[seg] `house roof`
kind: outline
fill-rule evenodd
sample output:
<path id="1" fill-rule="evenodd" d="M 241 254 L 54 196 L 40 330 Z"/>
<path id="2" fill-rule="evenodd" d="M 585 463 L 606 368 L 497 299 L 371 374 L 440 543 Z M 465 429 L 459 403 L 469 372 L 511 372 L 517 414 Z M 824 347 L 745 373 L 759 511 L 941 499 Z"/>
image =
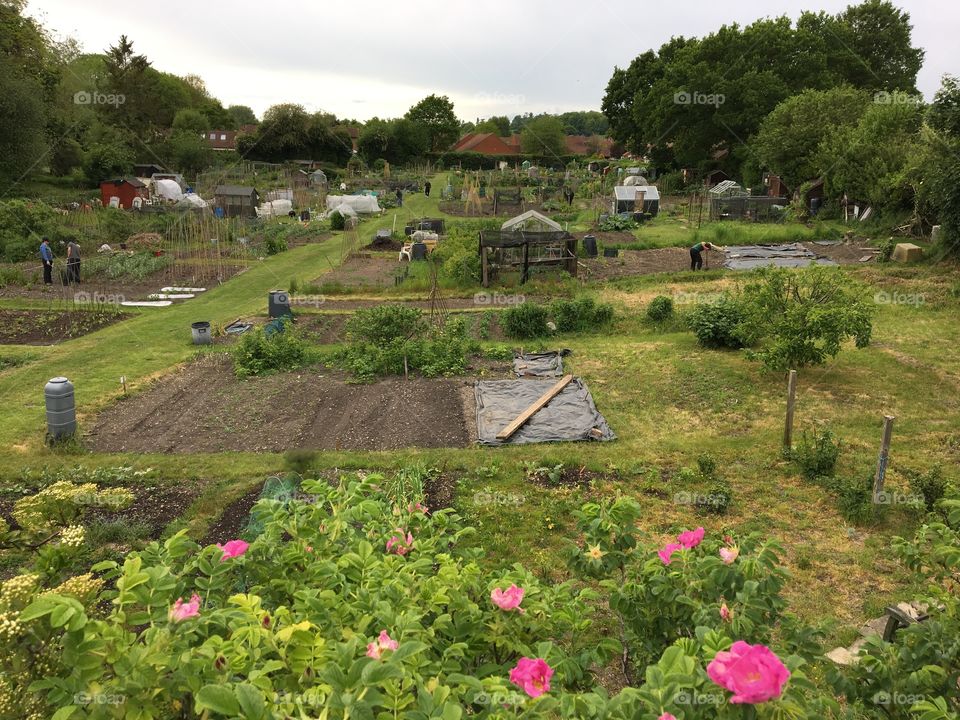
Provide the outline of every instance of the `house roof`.
<path id="1" fill-rule="evenodd" d="M 217 196 L 251 196 L 257 193 L 255 188 L 246 186 L 228 185 L 221 185 L 216 187 L 214 194 Z"/>
<path id="2" fill-rule="evenodd" d="M 482 144 L 487 144 L 485 151 L 488 154 L 508 154 L 516 151 L 511 148 L 510 142 L 512 138 L 502 138 L 493 133 L 468 133 L 461 138 L 453 147 L 453 151 L 460 152 L 478 152 L 477 148 Z M 519 138 L 517 142 L 517 147 L 519 147 Z"/>
<path id="3" fill-rule="evenodd" d="M 120 178 L 101 181 L 101 185 L 110 184 L 117 186 L 127 183 L 136 188 L 143 189 L 148 186 L 136 177 L 127 177 L 125 178 Z"/>

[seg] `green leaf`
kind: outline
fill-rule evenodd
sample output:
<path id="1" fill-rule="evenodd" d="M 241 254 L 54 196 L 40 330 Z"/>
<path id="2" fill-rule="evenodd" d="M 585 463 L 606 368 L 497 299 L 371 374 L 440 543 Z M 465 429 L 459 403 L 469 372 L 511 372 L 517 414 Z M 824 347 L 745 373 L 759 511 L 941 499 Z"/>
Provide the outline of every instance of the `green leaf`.
<path id="1" fill-rule="evenodd" d="M 68 720 L 74 713 L 78 708 L 77 706 L 71 705 L 60 708 L 51 718 L 51 720 Z"/>
<path id="2" fill-rule="evenodd" d="M 232 690 L 229 686 L 209 684 L 201 688 L 196 695 L 196 710 L 208 709 L 223 715 L 234 716 L 240 713 L 240 706 Z"/>
<path id="3" fill-rule="evenodd" d="M 262 692 L 252 685 L 248 683 L 240 683 L 235 688 L 235 694 L 245 717 L 251 720 L 258 720 L 264 717 L 266 712 L 264 698 Z"/>

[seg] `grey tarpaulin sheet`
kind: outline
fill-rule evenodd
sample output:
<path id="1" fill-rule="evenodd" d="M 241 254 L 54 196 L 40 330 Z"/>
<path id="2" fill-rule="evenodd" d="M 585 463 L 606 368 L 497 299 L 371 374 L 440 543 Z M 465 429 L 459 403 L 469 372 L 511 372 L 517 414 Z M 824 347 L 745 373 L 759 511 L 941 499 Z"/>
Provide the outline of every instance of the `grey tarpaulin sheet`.
<path id="1" fill-rule="evenodd" d="M 560 351 L 516 354 L 513 361 L 513 371 L 519 377 L 528 376 L 551 377 L 558 377 L 563 375 L 563 366 L 562 357 L 570 353 L 565 349 Z"/>
<path id="2" fill-rule="evenodd" d="M 513 444 L 591 440 L 611 440 L 617 438 L 604 418 L 597 410 L 589 390 L 579 378 L 574 378 L 565 388 L 516 432 L 506 443 Z M 504 443 L 496 439 L 497 434 L 552 387 L 557 382 L 553 379 L 539 380 L 538 379 L 478 381 L 475 386 L 478 441 L 486 445 L 500 445 Z"/>
<path id="3" fill-rule="evenodd" d="M 724 253 L 725 257 L 724 267 L 735 270 L 745 270 L 760 267 L 774 266 L 779 267 L 805 267 L 812 264 L 825 265 L 837 265 L 833 261 L 819 257 L 811 251 L 799 243 L 775 245 L 727 246 Z"/>

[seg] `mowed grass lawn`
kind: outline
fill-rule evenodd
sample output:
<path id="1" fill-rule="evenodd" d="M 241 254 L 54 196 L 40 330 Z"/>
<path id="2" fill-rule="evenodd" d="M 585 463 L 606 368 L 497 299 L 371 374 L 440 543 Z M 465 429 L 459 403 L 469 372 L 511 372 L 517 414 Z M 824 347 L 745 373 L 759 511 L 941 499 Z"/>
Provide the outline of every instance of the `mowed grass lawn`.
<path id="1" fill-rule="evenodd" d="M 433 466 L 459 481 L 454 506 L 478 527 L 489 564 L 524 562 L 546 577 L 565 577 L 563 551 L 575 537 L 572 511 L 586 500 L 629 493 L 644 506 L 640 529 L 658 542 L 681 529 L 703 524 L 709 532 L 758 532 L 781 539 L 794 575 L 789 591 L 792 609 L 809 620 L 833 620 L 836 639 L 846 639 L 850 627 L 881 612 L 884 605 L 916 592 L 889 552 L 891 536 L 910 533 L 918 518 L 902 507 L 894 507 L 873 527 L 851 527 L 838 513 L 835 500 L 821 488 L 804 481 L 780 454 L 786 391 L 784 375 L 765 371 L 742 353 L 705 350 L 678 324 L 658 328 L 644 317 L 646 305 L 657 294 L 713 292 L 734 282 L 733 276 L 682 274 L 631 279 L 583 288 L 617 308 L 617 321 L 601 334 L 551 338 L 549 347 L 569 347 L 568 367 L 585 380 L 619 440 L 609 443 L 485 448 L 319 453 L 313 464 L 318 468 L 390 470 L 410 464 Z M 67 374 L 76 384 L 82 426 L 117 399 L 123 374 L 136 392 L 193 356 L 188 325 L 197 318 L 226 323 L 241 315 L 265 311 L 267 290 L 288 285 L 291 277 L 316 277 L 339 260 L 346 237 L 336 233 L 331 239 L 276 255 L 201 297 L 158 313 L 149 313 L 55 347 L 30 349 L 24 365 L 0 372 L 0 462 L 3 483 L 18 483 L 21 468 L 128 465 L 152 469 L 166 483 L 192 483 L 200 493 L 182 521 L 198 539 L 227 504 L 285 465 L 280 454 L 126 455 L 52 452 L 43 445 L 43 383 L 56 374 Z M 954 475 L 960 455 L 960 348 L 956 270 L 948 267 L 903 269 L 892 266 L 851 271 L 875 289 L 924 295 L 922 304 L 878 304 L 872 346 L 861 351 L 849 347 L 826 367 L 801 370 L 798 379 L 796 433 L 826 422 L 844 442 L 838 475 L 867 478 L 876 463 L 883 414 L 896 415 L 888 486 L 906 493 L 905 468 L 924 469 L 938 462 Z M 693 466 L 702 453 L 711 453 L 733 490 L 733 502 L 726 516 L 701 515 L 677 496 L 709 490 L 678 480 L 678 469 Z M 527 464 L 589 468 L 599 479 L 583 486 L 547 488 L 527 482 L 524 469 Z M 437 214 L 435 201 L 412 195 L 397 213 L 397 224 L 416 216 Z M 393 212 L 360 227 L 364 236 L 393 223 Z"/>

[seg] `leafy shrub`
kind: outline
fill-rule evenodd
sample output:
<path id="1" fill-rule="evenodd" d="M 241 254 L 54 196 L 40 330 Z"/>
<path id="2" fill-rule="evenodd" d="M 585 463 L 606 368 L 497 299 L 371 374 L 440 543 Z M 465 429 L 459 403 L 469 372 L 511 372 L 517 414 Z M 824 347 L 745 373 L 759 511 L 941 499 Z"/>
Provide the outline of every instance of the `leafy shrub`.
<path id="1" fill-rule="evenodd" d="M 946 494 L 949 482 L 943 473 L 942 467 L 937 465 L 924 472 L 909 470 L 905 471 L 912 491 L 922 497 L 927 510 L 932 511 L 936 505 Z"/>
<path id="2" fill-rule="evenodd" d="M 714 302 L 698 304 L 688 318 L 688 323 L 702 346 L 710 348 L 729 348 L 736 349 L 744 347 L 745 343 L 743 324 L 745 316 L 741 304 L 728 296 L 724 296 Z"/>
<path id="3" fill-rule="evenodd" d="M 520 339 L 529 339 L 542 337 L 548 334 L 547 322 L 548 318 L 548 309 L 530 301 L 527 301 L 511 307 L 501 313 L 500 319 L 503 330 L 510 337 Z"/>
<path id="4" fill-rule="evenodd" d="M 712 479 L 716 476 L 717 464 L 716 459 L 708 453 L 702 453 L 697 459 L 698 470 L 704 478 Z"/>
<path id="5" fill-rule="evenodd" d="M 743 290 L 742 305 L 746 313 L 744 325 L 745 336 L 763 343 L 763 348 L 752 354 L 771 370 L 784 370 L 822 364 L 838 354 L 846 339 L 853 338 L 858 348 L 866 347 L 871 340 L 873 304 L 867 301 L 862 288 L 850 281 L 834 268 L 812 266 L 801 270 L 770 269 L 760 272 L 759 280 L 747 284 Z"/>
<path id="6" fill-rule="evenodd" d="M 265 238 L 265 243 L 264 247 L 267 255 L 275 255 L 288 249 L 287 241 L 283 237 L 275 236 L 269 236 Z"/>
<path id="7" fill-rule="evenodd" d="M 337 211 L 333 211 L 328 217 L 330 224 L 331 230 L 338 231 L 344 230 L 346 225 L 346 220 L 344 216 Z"/>
<path id="8" fill-rule="evenodd" d="M 855 524 L 864 524 L 873 519 L 881 506 L 875 505 L 873 501 L 873 476 L 868 476 L 864 479 L 837 478 L 833 483 L 834 489 L 837 495 L 839 513 L 846 519 Z"/>
<path id="9" fill-rule="evenodd" d="M 559 299 L 552 302 L 550 306 L 550 314 L 559 332 L 581 332 L 594 331 L 610 323 L 613 317 L 613 310 L 612 305 L 605 303 L 597 304 L 591 297 L 581 297 L 574 300 Z"/>
<path id="10" fill-rule="evenodd" d="M 790 457 L 798 467 L 803 477 L 808 480 L 824 477 L 832 477 L 841 451 L 841 443 L 830 429 L 825 427 L 814 429 L 812 433 L 803 432 L 799 443 L 790 453 Z"/>
<path id="11" fill-rule="evenodd" d="M 113 255 L 98 255 L 83 261 L 84 273 L 92 277 L 102 277 L 114 280 L 118 279 L 143 280 L 153 274 L 170 266 L 174 261 L 172 256 L 168 255 L 156 256 L 148 252 L 140 252 L 129 255 L 124 253 Z"/>
<path id="12" fill-rule="evenodd" d="M 732 501 L 732 490 L 728 482 L 724 480 L 717 480 L 707 488 L 706 492 L 695 496 L 693 504 L 696 509 L 705 512 L 721 515 L 726 513 Z"/>
<path id="13" fill-rule="evenodd" d="M 118 208 L 106 207 L 100 211 L 98 217 L 101 236 L 109 243 L 116 244 L 126 241 L 136 230 L 136 224 L 132 215 L 127 211 Z"/>
<path id="14" fill-rule="evenodd" d="M 421 310 L 398 305 L 381 305 L 357 311 L 346 326 L 351 339 L 348 347 L 336 353 L 333 359 L 359 379 L 369 380 L 377 376 L 403 374 L 414 369 L 427 377 L 456 374 L 465 371 L 467 355 L 477 350 L 477 344 L 469 338 L 466 319 L 450 315 L 443 327 L 428 326 L 423 320 Z"/>
<path id="15" fill-rule="evenodd" d="M 482 353 L 484 358 L 499 361 L 511 361 L 514 356 L 514 350 L 508 346 L 496 345 L 484 349 Z"/>
<path id="16" fill-rule="evenodd" d="M 673 313 L 673 299 L 667 296 L 659 295 L 651 301 L 647 309 L 647 317 L 656 322 L 661 322 L 669 318 Z"/>
<path id="17" fill-rule="evenodd" d="M 307 717 L 342 704 L 347 697 L 352 711 L 329 717 L 537 717 L 555 717 L 564 694 L 570 703 L 592 679 L 589 668 L 606 664 L 620 648 L 616 639 L 589 639 L 595 592 L 565 584 L 544 584 L 520 565 L 492 572 L 481 567 L 482 552 L 466 543 L 472 533 L 450 509 L 428 513 L 416 504 L 393 504 L 380 490 L 391 482 L 379 474 L 330 485 L 325 481 L 304 480 L 298 494 L 309 500 L 261 500 L 252 512 L 265 529 L 249 546 L 234 544 L 229 553 L 214 545 L 200 547 L 182 532 L 118 562 L 100 563 L 100 580 L 81 576 L 49 593 L 32 577 L 21 576 L 4 582 L 0 610 L 15 633 L 4 641 L 0 687 L 12 717 L 53 717 L 58 709 L 79 704 L 109 709 L 111 717 L 169 718 L 184 715 L 224 718 Z M 536 702 L 509 675 L 523 657 L 543 659 L 554 672 L 548 692 Z M 519 611 L 502 609 L 490 599 L 492 590 L 513 584 L 524 590 Z M 602 712 L 608 700 L 592 693 L 584 698 Z M 90 695 L 111 699 L 98 705 L 76 699 Z M 151 662 L 131 662 L 131 658 L 152 658 Z"/>
<path id="18" fill-rule="evenodd" d="M 600 231 L 608 232 L 621 231 L 629 231 L 635 228 L 636 224 L 632 217 L 624 215 L 613 214 L 605 218 L 598 226 Z"/>
<path id="19" fill-rule="evenodd" d="M 893 238 L 888 238 L 879 243 L 878 248 L 877 262 L 882 263 L 886 263 L 890 261 L 896 244 Z"/>
<path id="20" fill-rule="evenodd" d="M 296 369 L 308 363 L 311 359 L 307 344 L 296 332 L 290 320 L 284 320 L 284 332 L 276 332 L 268 336 L 261 327 L 254 328 L 241 336 L 240 342 L 233 348 L 235 372 L 238 377 L 255 376 Z"/>
<path id="21" fill-rule="evenodd" d="M 474 250 L 464 248 L 456 251 L 443 262 L 441 269 L 442 274 L 461 285 L 474 285 L 480 281 L 482 272 L 480 255 Z"/>

